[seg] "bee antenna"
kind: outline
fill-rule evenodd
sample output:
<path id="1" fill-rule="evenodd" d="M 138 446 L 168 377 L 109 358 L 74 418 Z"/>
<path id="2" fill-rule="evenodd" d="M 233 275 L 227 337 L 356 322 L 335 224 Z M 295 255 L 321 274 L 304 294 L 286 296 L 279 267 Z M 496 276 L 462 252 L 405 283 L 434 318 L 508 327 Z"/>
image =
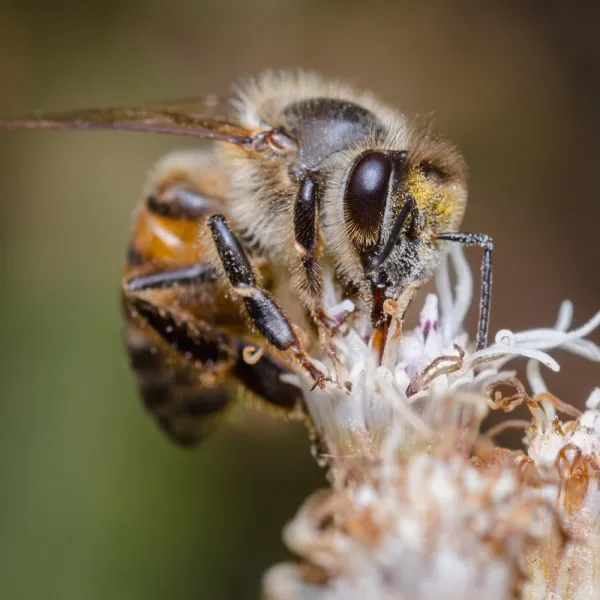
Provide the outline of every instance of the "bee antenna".
<path id="1" fill-rule="evenodd" d="M 414 196 L 410 195 L 407 195 L 400 212 L 396 218 L 386 244 L 379 254 L 373 258 L 371 264 L 375 269 L 379 269 L 389 257 L 399 238 L 403 228 L 409 215 L 413 210 L 415 206 Z"/>

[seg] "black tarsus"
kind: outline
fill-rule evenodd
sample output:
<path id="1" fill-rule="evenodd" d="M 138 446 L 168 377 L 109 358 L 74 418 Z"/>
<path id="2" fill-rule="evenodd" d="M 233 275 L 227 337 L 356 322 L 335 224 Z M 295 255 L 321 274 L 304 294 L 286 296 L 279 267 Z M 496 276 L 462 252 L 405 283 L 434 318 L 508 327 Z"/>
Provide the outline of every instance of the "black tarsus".
<path id="1" fill-rule="evenodd" d="M 482 275 L 481 292 L 477 341 L 477 350 L 481 350 L 487 346 L 492 285 L 492 258 L 493 242 L 491 237 L 484 234 L 462 233 L 441 233 L 436 236 L 437 239 L 461 244 L 469 246 L 476 245 L 484 249 L 484 255 L 481 269 Z"/>
<path id="2" fill-rule="evenodd" d="M 270 343 L 280 350 L 286 350 L 293 346 L 298 346 L 299 342 L 289 322 L 275 302 L 268 293 L 261 290 L 256 290 L 252 295 L 243 298 L 247 313 L 252 321 L 266 339 Z"/>

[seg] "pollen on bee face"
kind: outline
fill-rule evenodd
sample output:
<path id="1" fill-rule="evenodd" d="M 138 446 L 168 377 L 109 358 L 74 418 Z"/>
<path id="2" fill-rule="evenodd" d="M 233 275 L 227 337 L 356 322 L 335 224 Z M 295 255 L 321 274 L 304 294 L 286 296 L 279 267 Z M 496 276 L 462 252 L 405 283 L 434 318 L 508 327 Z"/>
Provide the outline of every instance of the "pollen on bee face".
<path id="1" fill-rule="evenodd" d="M 463 218 L 466 201 L 465 190 L 456 184 L 443 184 L 438 177 L 428 177 L 420 167 L 414 167 L 408 173 L 406 183 L 406 192 L 413 196 L 421 214 L 427 215 L 427 222 L 429 227 L 438 231 L 454 231 Z"/>

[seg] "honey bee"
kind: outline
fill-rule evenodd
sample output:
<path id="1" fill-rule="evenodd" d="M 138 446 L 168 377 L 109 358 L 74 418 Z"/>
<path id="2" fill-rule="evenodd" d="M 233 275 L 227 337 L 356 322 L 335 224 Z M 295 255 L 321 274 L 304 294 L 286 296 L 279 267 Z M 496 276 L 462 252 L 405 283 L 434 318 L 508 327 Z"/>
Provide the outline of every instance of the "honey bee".
<path id="1" fill-rule="evenodd" d="M 267 72 L 237 88 L 227 115 L 215 117 L 203 101 L 139 107 L 84 111 L 1 121 L 1 127 L 69 130 L 110 129 L 177 134 L 218 142 L 211 147 L 168 154 L 156 167 L 135 215 L 122 282 L 124 336 L 144 404 L 172 440 L 186 447 L 198 443 L 211 420 L 233 401 L 240 387 L 269 406 L 289 414 L 302 412 L 301 391 L 282 377 L 296 364 L 307 370 L 317 386 L 324 386 L 325 376 L 308 356 L 309 344 L 326 341 L 342 323 L 327 311 L 322 299 L 324 267 L 370 317 L 373 329 L 384 338 L 389 318 L 383 310 L 383 301 L 428 281 L 449 241 L 484 248 L 478 348 L 486 346 L 490 303 L 492 242 L 489 236 L 459 232 L 467 201 L 466 165 L 457 148 L 429 125 L 410 119 L 368 94 L 306 72 Z"/>

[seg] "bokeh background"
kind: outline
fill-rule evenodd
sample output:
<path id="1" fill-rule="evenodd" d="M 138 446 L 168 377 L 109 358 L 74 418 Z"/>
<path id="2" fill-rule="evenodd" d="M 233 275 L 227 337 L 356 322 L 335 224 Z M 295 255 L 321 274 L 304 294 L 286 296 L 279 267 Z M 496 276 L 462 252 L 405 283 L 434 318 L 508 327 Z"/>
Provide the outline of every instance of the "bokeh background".
<path id="1" fill-rule="evenodd" d="M 263 569 L 286 556 L 279 532 L 305 496 L 324 481 L 310 457 L 304 431 L 298 426 L 247 415 L 220 429 L 198 453 L 188 454 L 169 446 L 139 408 L 120 341 L 118 285 L 131 214 L 151 164 L 170 148 L 186 145 L 186 140 L 122 133 L 4 133 L 0 133 L 0 593 L 2 599 L 133 600 L 257 598 Z M 471 201 L 464 229 L 490 233 L 496 243 L 492 329 L 551 325 L 562 298 L 574 299 L 579 322 L 599 308 L 600 51 L 595 3 L 446 1 L 406 2 L 287 0 L 106 0 L 88 3 L 72 0 L 0 0 L 0 109 L 2 113 L 138 103 L 227 91 L 236 78 L 268 67 L 302 66 L 350 79 L 410 112 L 436 112 L 438 124 L 464 149 L 471 171 Z M 579 404 L 600 380 L 598 366 L 560 355 L 563 373 L 548 379 L 559 397 Z M 474 249 L 469 255 L 475 270 L 481 255 Z"/>

